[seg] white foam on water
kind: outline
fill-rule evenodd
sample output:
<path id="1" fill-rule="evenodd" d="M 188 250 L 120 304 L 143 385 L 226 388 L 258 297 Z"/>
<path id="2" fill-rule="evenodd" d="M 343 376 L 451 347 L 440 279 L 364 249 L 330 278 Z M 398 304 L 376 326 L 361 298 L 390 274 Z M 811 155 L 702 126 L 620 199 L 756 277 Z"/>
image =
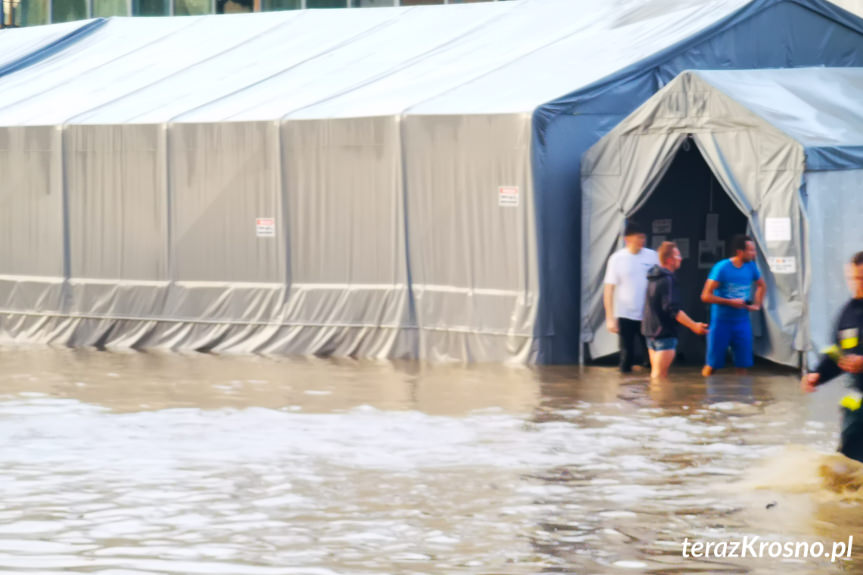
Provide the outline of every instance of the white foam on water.
<path id="1" fill-rule="evenodd" d="M 612 564 L 616 567 L 631 569 L 641 569 L 645 568 L 649 565 L 643 562 L 637 561 L 617 561 Z"/>

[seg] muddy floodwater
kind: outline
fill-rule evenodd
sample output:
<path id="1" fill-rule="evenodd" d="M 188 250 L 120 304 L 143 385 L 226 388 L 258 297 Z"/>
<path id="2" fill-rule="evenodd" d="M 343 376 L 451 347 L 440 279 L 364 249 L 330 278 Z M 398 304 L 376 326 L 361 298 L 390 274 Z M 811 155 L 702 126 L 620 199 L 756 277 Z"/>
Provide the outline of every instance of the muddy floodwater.
<path id="1" fill-rule="evenodd" d="M 533 368 L 427 366 L 413 364 L 7 348 L 0 357 L 0 573 L 187 574 L 227 575 L 635 573 L 863 573 L 863 473 L 833 456 L 838 430 L 836 403 L 844 390 L 838 382 L 806 398 L 799 393 L 796 373 L 760 370 L 750 377 L 718 376 L 705 380 L 694 370 L 679 371 L 669 383 L 650 384 L 638 374 L 622 378 L 612 368 Z M 862 546 L 834 564 L 828 558 L 684 558 L 683 541 L 735 541 L 746 536 L 781 542 L 847 541 L 850 535 Z"/>

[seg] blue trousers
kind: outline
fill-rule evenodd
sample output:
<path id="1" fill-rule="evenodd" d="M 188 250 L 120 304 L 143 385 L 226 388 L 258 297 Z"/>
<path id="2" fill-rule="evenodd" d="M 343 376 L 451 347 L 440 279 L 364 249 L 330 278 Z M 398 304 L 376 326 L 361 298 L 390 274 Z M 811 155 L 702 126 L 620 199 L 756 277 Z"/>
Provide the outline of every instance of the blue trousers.
<path id="1" fill-rule="evenodd" d="M 707 365 L 715 369 L 724 368 L 727 349 L 731 347 L 733 355 L 735 368 L 750 368 L 753 364 L 753 339 L 751 325 L 748 317 L 740 320 L 726 321 L 715 321 L 711 324 L 707 338 Z"/>

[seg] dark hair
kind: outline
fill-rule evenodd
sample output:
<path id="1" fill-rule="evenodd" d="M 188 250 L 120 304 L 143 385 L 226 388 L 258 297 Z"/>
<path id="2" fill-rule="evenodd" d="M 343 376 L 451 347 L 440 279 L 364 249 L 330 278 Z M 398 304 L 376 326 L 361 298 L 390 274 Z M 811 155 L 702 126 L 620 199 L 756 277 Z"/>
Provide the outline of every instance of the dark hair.
<path id="1" fill-rule="evenodd" d="M 863 251 L 859 252 L 857 252 L 852 258 L 851 260 L 852 264 L 856 266 L 859 265 L 863 264 Z"/>
<path id="2" fill-rule="evenodd" d="M 677 245 L 673 242 L 669 241 L 664 241 L 666 242 L 662 242 L 657 251 L 658 258 L 661 264 L 663 264 L 672 257 L 674 249 L 677 249 Z"/>
<path id="3" fill-rule="evenodd" d="M 643 230 L 639 223 L 633 220 L 628 220 L 624 229 L 624 238 L 632 235 L 644 234 Z"/>
<path id="4" fill-rule="evenodd" d="M 738 234 L 733 237 L 731 241 L 731 250 L 734 255 L 738 251 L 744 251 L 748 242 L 755 241 L 750 237 L 743 234 Z"/>

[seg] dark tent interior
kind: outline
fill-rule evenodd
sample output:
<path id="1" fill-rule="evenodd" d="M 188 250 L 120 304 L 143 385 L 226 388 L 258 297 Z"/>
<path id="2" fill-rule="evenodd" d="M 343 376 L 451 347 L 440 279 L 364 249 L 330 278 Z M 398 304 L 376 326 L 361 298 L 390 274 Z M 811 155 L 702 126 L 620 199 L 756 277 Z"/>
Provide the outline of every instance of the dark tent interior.
<path id="1" fill-rule="evenodd" d="M 668 170 L 654 191 L 632 217 L 647 230 L 647 246 L 656 249 L 663 240 L 674 240 L 681 249 L 683 261 L 677 277 L 684 309 L 694 320 L 709 323 L 709 306 L 700 301 L 700 295 L 710 270 L 715 262 L 731 256 L 729 243 L 733 235 L 747 232 L 747 219 L 724 191 L 693 142 L 688 139 L 678 152 Z M 697 336 L 680 325 L 677 362 L 703 363 L 706 346 L 705 338 Z M 756 338 L 760 330 L 759 321 L 753 321 L 753 328 Z"/>

